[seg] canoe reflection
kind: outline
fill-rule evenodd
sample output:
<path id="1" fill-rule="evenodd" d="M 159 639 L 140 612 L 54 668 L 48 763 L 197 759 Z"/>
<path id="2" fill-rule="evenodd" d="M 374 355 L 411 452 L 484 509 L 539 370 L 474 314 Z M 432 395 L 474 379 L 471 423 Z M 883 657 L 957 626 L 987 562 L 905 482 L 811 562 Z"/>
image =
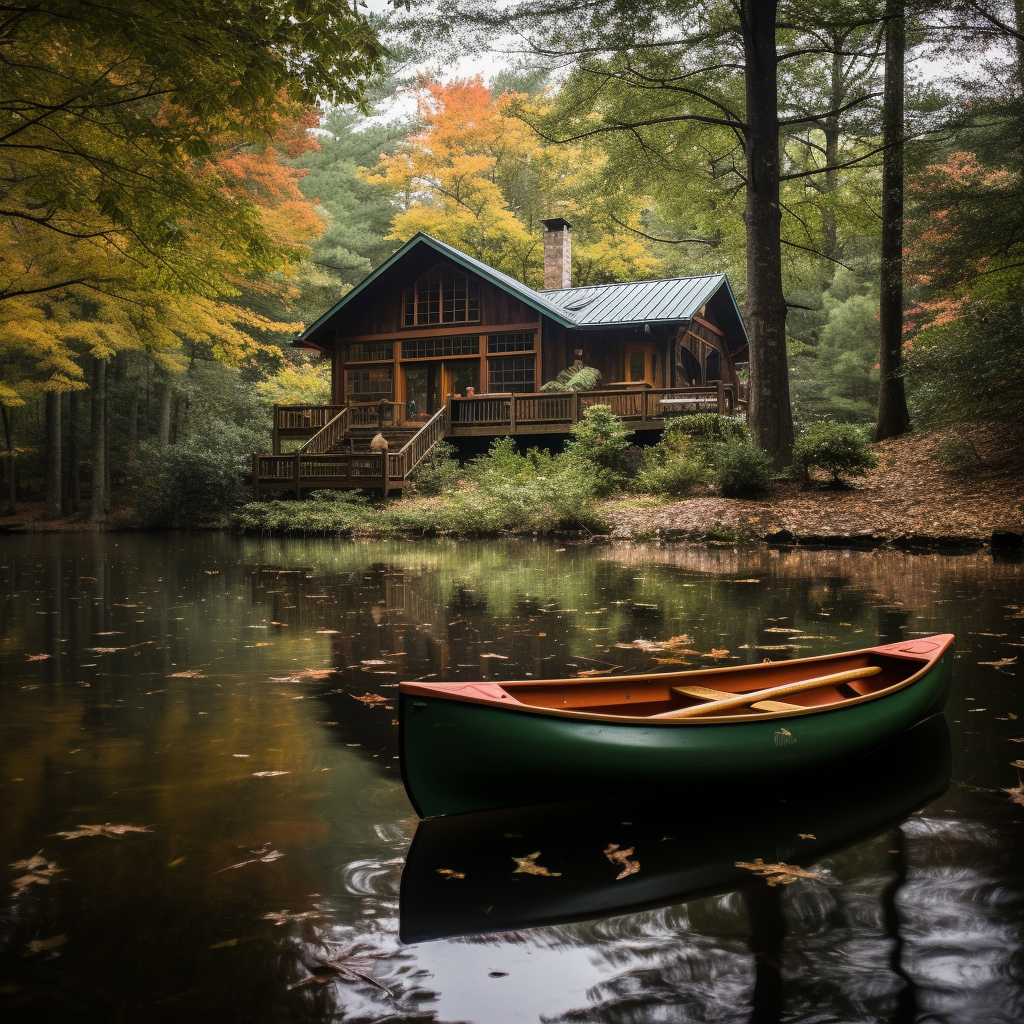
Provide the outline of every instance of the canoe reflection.
<path id="1" fill-rule="evenodd" d="M 865 758 L 832 767 L 818 777 L 783 787 L 758 785 L 717 789 L 660 789 L 633 801 L 585 801 L 452 816 L 420 821 L 406 860 L 401 886 L 400 937 L 406 943 L 470 934 L 505 931 L 591 918 L 685 900 L 716 890 L 728 890 L 751 880 L 751 873 L 736 862 L 809 865 L 830 851 L 903 818 L 945 791 L 950 773 L 950 740 L 945 720 L 940 714 L 919 725 L 891 745 Z"/>

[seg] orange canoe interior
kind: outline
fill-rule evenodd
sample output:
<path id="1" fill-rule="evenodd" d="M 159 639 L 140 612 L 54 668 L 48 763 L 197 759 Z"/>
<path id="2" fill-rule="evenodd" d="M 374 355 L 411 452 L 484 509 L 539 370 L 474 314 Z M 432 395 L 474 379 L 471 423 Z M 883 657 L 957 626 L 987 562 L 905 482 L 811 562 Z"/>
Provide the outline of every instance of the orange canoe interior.
<path id="1" fill-rule="evenodd" d="M 457 700 L 590 716 L 596 715 L 644 719 L 720 699 L 852 670 L 876 667 L 881 670 L 870 676 L 772 698 L 779 706 L 743 706 L 721 711 L 722 717 L 762 716 L 779 712 L 792 714 L 835 706 L 885 691 L 908 681 L 936 661 L 953 637 L 942 636 L 914 643 L 915 650 L 904 646 L 899 654 L 894 651 L 895 645 L 834 656 L 714 670 L 634 676 L 504 682 L 453 683 L 403 682 L 403 693 L 442 696 Z M 679 691 L 683 688 L 702 687 L 715 692 L 693 697 Z M 694 720 L 707 721 L 720 716 L 713 713 Z"/>

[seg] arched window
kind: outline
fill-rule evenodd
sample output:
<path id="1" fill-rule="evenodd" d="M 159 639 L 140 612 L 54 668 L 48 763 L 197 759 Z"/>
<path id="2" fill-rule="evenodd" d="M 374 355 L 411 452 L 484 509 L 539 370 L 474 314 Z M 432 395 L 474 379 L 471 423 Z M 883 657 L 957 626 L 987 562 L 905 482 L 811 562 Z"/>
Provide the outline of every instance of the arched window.
<path id="1" fill-rule="evenodd" d="M 477 282 L 451 265 L 441 264 L 422 277 L 411 287 L 405 290 L 403 306 L 403 325 L 407 327 L 438 324 L 478 322 L 480 318 L 479 297 Z"/>

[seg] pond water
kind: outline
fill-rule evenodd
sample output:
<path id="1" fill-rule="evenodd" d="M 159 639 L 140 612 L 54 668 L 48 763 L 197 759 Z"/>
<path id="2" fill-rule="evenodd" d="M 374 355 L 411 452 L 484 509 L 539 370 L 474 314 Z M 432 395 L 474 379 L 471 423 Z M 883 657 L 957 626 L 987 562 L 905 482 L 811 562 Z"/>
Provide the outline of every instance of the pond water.
<path id="1" fill-rule="evenodd" d="M 1024 1019 L 1024 809 L 1007 796 L 1024 772 L 1023 566 L 981 553 L 956 555 L 642 546 L 580 547 L 539 541 L 386 543 L 250 539 L 204 534 L 2 537 L 0 542 L 0 864 L 6 873 L 0 910 L 0 1015 L 6 1021 L 259 1022 L 322 1021 L 557 1022 L 852 1021 L 1019 1022 Z M 401 785 L 395 716 L 399 679 L 505 679 L 741 663 L 825 653 L 945 631 L 957 633 L 952 692 L 943 723 L 887 763 L 824 774 L 795 799 L 682 793 L 660 809 L 591 805 L 571 821 L 559 812 L 506 812 L 491 820 L 420 829 Z M 600 844 L 616 842 L 640 865 L 632 882 L 648 880 L 644 907 L 628 906 Z M 735 860 L 801 865 L 804 875 L 774 888 Z M 648 643 L 686 635 L 683 655 Z M 541 875 L 511 873 L 524 859 L 550 871 Z"/>

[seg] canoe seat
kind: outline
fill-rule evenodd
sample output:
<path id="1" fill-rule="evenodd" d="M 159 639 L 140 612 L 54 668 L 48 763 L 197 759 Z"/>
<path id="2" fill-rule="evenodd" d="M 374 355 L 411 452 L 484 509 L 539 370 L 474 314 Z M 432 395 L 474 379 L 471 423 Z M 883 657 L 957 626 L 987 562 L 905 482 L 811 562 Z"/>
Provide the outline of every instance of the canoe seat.
<path id="1" fill-rule="evenodd" d="M 701 686 L 675 686 L 670 688 L 673 694 L 690 697 L 701 698 L 708 700 L 717 700 L 736 697 L 742 695 L 736 693 L 721 691 Z M 768 711 L 808 710 L 805 706 L 797 705 L 780 701 L 764 700 L 751 705 L 754 709 Z"/>

